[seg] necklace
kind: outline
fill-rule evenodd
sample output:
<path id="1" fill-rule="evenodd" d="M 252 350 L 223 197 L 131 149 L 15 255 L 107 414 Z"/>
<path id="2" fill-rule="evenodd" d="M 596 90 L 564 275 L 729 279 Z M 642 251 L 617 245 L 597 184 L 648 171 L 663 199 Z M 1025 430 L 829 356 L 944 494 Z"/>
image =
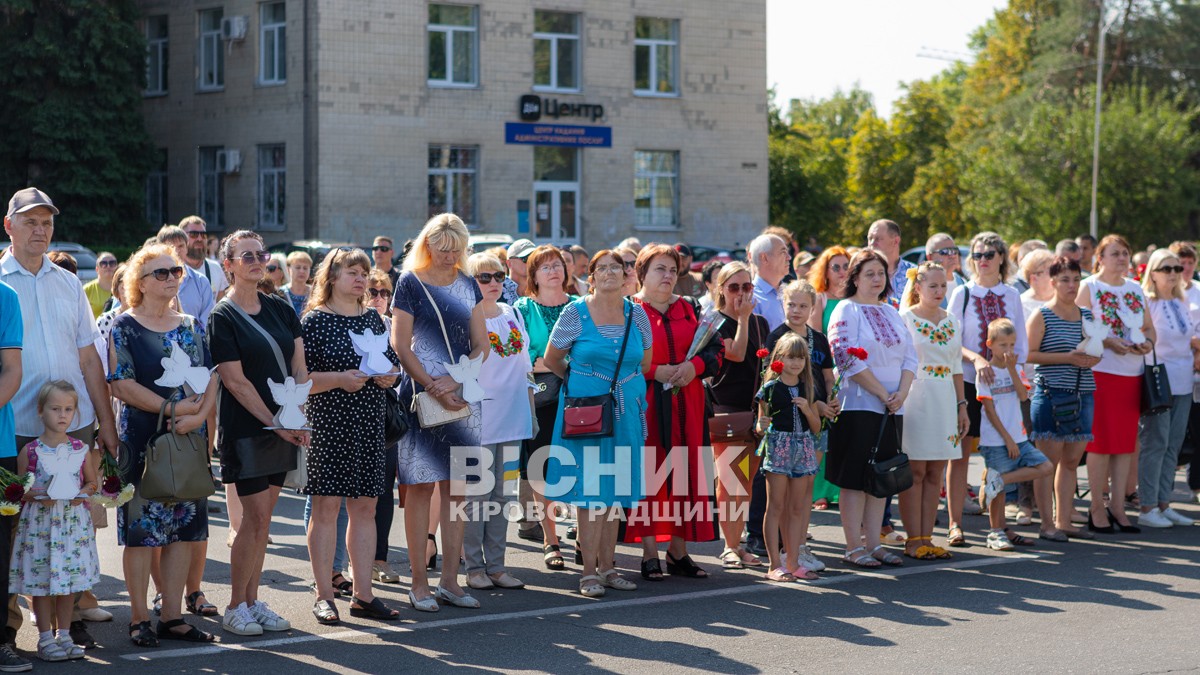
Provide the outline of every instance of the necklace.
<path id="1" fill-rule="evenodd" d="M 522 335 L 514 322 L 511 319 L 507 321 L 509 328 L 507 343 L 501 343 L 500 337 L 496 333 L 489 331 L 488 336 L 491 347 L 499 356 L 505 357 L 520 353 L 524 346 Z"/>

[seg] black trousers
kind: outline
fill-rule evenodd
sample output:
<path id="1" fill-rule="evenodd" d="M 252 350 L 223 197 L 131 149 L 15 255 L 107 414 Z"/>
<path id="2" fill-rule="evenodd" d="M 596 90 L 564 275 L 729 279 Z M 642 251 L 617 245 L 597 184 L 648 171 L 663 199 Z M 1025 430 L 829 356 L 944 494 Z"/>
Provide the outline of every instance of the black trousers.
<path id="1" fill-rule="evenodd" d="M 389 548 L 389 536 L 396 510 L 396 488 L 398 469 L 398 455 L 396 446 L 391 446 L 385 453 L 385 481 L 387 485 L 387 491 L 377 499 L 375 519 L 377 534 L 376 550 L 374 559 L 386 562 Z"/>
<path id="2" fill-rule="evenodd" d="M 3 602 L 0 606 L 0 612 L 6 611 L 9 605 L 9 566 L 12 552 L 13 534 L 17 525 L 18 516 L 0 516 L 0 569 L 0 598 Z M 16 456 L 8 458 L 0 458 L 0 465 L 16 474 L 17 462 Z M 5 642 L 15 643 L 16 628 L 6 627 Z"/>

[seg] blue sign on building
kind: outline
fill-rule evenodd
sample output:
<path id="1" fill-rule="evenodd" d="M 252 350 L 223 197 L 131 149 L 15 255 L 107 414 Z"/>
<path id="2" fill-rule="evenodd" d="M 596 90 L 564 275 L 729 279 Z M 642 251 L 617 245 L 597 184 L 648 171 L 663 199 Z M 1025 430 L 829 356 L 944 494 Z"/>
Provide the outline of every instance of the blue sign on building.
<path id="1" fill-rule="evenodd" d="M 612 128 L 599 126 L 581 126 L 539 123 L 514 123 L 510 122 L 505 125 L 505 144 L 521 144 L 564 147 L 612 147 Z"/>

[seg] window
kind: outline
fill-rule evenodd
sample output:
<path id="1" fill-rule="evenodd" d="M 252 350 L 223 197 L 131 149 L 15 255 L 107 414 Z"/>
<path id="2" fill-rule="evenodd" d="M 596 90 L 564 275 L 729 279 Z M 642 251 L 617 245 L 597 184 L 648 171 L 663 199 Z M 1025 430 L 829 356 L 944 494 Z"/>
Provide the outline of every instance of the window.
<path id="1" fill-rule="evenodd" d="M 445 212 L 455 213 L 468 225 L 479 225 L 477 213 L 477 192 L 478 148 L 470 146 L 430 145 L 428 151 L 428 208 L 430 217 Z"/>
<path id="2" fill-rule="evenodd" d="M 477 68 L 477 51 L 478 37 L 476 8 L 471 6 L 430 4 L 428 10 L 428 84 L 436 86 L 474 86 L 478 85 Z"/>
<path id="3" fill-rule="evenodd" d="M 158 149 L 158 158 L 153 168 L 146 178 L 145 193 L 145 220 L 150 226 L 157 228 L 168 222 L 167 211 L 167 149 Z"/>
<path id="4" fill-rule="evenodd" d="M 224 88 L 224 53 L 221 36 L 221 25 L 223 17 L 223 9 L 217 8 L 199 12 L 199 61 L 198 90 L 219 90 Z"/>
<path id="5" fill-rule="evenodd" d="M 679 227 L 679 192 L 678 188 L 679 170 L 679 153 L 671 151 L 635 151 L 634 207 L 634 227 L 650 229 L 675 229 Z"/>
<path id="6" fill-rule="evenodd" d="M 678 20 L 638 17 L 636 21 L 635 36 L 635 93 L 647 95 L 678 95 L 677 61 L 678 57 Z"/>
<path id="7" fill-rule="evenodd" d="M 282 84 L 286 82 L 286 15 L 284 2 L 275 2 L 261 5 L 260 12 L 260 84 Z"/>
<path id="8" fill-rule="evenodd" d="M 204 219 L 210 228 L 217 230 L 224 229 L 224 187 L 223 176 L 217 165 L 217 153 L 224 149 L 220 146 L 199 147 L 199 182 L 197 212 Z"/>
<path id="9" fill-rule="evenodd" d="M 147 17 L 146 24 L 147 52 L 146 71 L 146 88 L 143 94 L 150 96 L 165 95 L 168 90 L 167 78 L 168 64 L 168 24 L 166 15 Z"/>
<path id="10" fill-rule="evenodd" d="M 535 10 L 534 19 L 534 88 L 540 90 L 579 91 L 580 50 L 579 14 Z"/>
<path id="11" fill-rule="evenodd" d="M 258 145 L 258 228 L 266 230 L 282 230 L 286 228 L 286 168 L 285 145 Z"/>

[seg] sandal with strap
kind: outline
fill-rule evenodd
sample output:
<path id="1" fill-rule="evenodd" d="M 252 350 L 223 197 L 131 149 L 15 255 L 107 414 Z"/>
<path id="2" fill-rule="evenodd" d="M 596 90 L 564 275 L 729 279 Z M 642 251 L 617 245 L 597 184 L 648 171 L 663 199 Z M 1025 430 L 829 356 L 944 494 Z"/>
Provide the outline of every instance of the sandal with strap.
<path id="1" fill-rule="evenodd" d="M 791 582 L 796 581 L 796 577 L 782 567 L 779 567 L 771 570 L 765 574 L 767 581 L 778 582 Z"/>
<path id="2" fill-rule="evenodd" d="M 726 547 L 719 556 L 723 569 L 743 569 L 744 567 L 740 554 L 736 550 Z"/>
<path id="3" fill-rule="evenodd" d="M 932 550 L 934 558 L 939 559 L 953 559 L 953 554 L 941 547 L 937 546 L 929 546 Z"/>
<path id="4" fill-rule="evenodd" d="M 677 560 L 670 552 L 666 552 L 667 572 L 674 576 L 684 576 L 690 578 L 708 578 L 708 573 L 693 562 L 690 556 L 686 554 Z"/>
<path id="5" fill-rule="evenodd" d="M 742 565 L 745 567 L 761 567 L 766 564 L 757 556 L 742 548 L 738 548 L 737 551 L 740 557 Z M 808 539 L 812 538 L 810 533 Z"/>
<path id="6" fill-rule="evenodd" d="M 658 558 L 653 558 L 649 559 L 644 559 L 641 563 L 641 577 L 650 581 L 662 581 L 664 577 L 660 562 Z"/>
<path id="7" fill-rule="evenodd" d="M 350 605 L 350 614 L 355 617 L 368 618 L 379 620 L 391 621 L 399 618 L 399 611 L 389 608 L 380 601 L 378 597 L 369 602 L 362 600 L 355 596 Z"/>
<path id="8" fill-rule="evenodd" d="M 151 622 L 147 620 L 136 624 L 132 624 L 128 627 L 130 639 L 136 646 L 146 648 L 155 648 L 159 646 L 159 640 L 153 629 Z"/>
<path id="9" fill-rule="evenodd" d="M 812 581 L 817 580 L 821 577 L 815 572 L 803 567 L 798 567 L 790 572 L 795 581 Z"/>
<path id="10" fill-rule="evenodd" d="M 901 566 L 905 563 L 902 558 L 887 550 L 881 545 L 870 550 L 870 555 L 877 560 L 889 566 Z"/>
<path id="11" fill-rule="evenodd" d="M 200 643 L 208 643 L 215 642 L 215 635 L 202 631 L 195 627 L 188 624 L 182 618 L 169 621 L 160 621 L 157 626 L 157 637 L 160 639 L 175 640 Z M 177 633 L 171 629 L 182 626 L 188 626 L 189 630 L 184 633 Z"/>
<path id="12" fill-rule="evenodd" d="M 207 601 L 205 594 L 201 589 L 195 592 L 187 595 L 185 599 L 186 603 L 186 609 L 192 613 L 201 616 L 216 616 L 219 612 L 218 608 Z M 201 598 L 205 598 L 205 602 L 197 602 Z"/>
<path id="13" fill-rule="evenodd" d="M 968 546 L 961 527 L 957 526 L 954 526 L 949 529 L 946 540 L 947 545 L 951 547 L 964 547 Z"/>
<path id="14" fill-rule="evenodd" d="M 343 574 L 339 572 L 333 576 L 331 582 L 334 589 L 337 593 L 344 597 L 352 597 L 353 593 L 353 583 L 345 578 Z M 337 581 L 341 577 L 341 582 Z"/>
<path id="15" fill-rule="evenodd" d="M 607 570 L 598 572 L 602 585 L 607 588 L 611 588 L 624 591 L 632 591 L 637 590 L 637 584 L 620 576 L 616 569 L 611 568 Z"/>
<path id="16" fill-rule="evenodd" d="M 313 606 L 312 612 L 319 624 L 326 625 L 332 625 L 340 622 L 340 616 L 333 601 L 318 599 Z"/>
<path id="17" fill-rule="evenodd" d="M 544 553 L 544 562 L 547 568 L 553 571 L 563 571 L 565 568 L 565 560 L 561 554 L 559 545 L 546 545 L 543 547 Z"/>
<path id="18" fill-rule="evenodd" d="M 1033 539 L 1025 537 L 1008 528 L 1005 528 L 1004 533 L 1012 544 L 1016 546 L 1035 546 L 1036 543 Z"/>
<path id="19" fill-rule="evenodd" d="M 854 566 L 866 569 L 880 568 L 881 563 L 869 554 L 863 545 L 846 552 L 843 556 L 843 561 Z M 858 552 L 863 552 L 859 555 L 854 555 Z"/>
<path id="20" fill-rule="evenodd" d="M 579 585 L 579 593 L 585 597 L 592 598 L 604 597 L 606 591 L 604 586 L 600 577 L 595 575 L 588 575 L 580 578 Z"/>

